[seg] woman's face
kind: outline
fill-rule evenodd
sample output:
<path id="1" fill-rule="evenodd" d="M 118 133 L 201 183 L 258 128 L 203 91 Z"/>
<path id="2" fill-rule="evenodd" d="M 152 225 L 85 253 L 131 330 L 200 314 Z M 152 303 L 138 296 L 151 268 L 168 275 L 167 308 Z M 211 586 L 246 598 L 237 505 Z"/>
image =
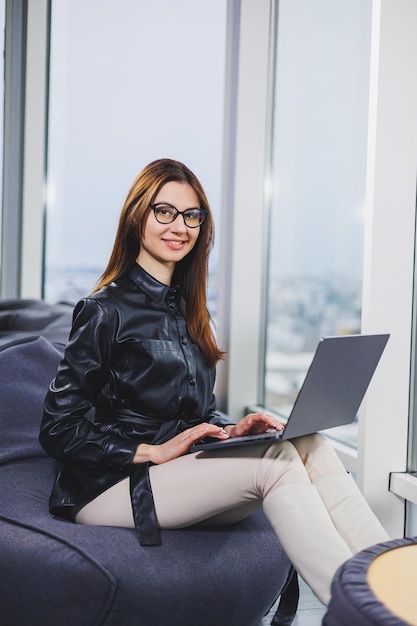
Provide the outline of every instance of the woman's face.
<path id="1" fill-rule="evenodd" d="M 181 260 L 193 249 L 200 232 L 200 226 L 192 228 L 186 226 L 182 215 L 178 215 L 174 221 L 168 224 L 162 224 L 157 221 L 153 210 L 151 210 L 145 224 L 144 232 L 137 261 L 147 272 L 165 284 L 170 284 L 172 276 L 176 263 Z M 192 187 L 187 183 L 182 183 L 171 180 L 162 187 L 154 200 L 153 204 L 166 203 L 174 207 L 180 212 L 190 209 L 200 208 L 198 197 Z"/>

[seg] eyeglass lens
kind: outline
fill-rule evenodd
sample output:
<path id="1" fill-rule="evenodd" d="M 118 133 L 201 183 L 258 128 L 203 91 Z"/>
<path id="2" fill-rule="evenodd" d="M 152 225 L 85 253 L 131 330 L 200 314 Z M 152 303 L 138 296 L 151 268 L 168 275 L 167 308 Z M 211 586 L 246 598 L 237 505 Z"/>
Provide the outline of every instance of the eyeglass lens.
<path id="1" fill-rule="evenodd" d="M 174 221 L 179 214 L 182 215 L 185 223 L 188 227 L 192 228 L 200 226 L 204 221 L 206 214 L 202 209 L 189 209 L 183 212 L 178 211 L 176 208 L 167 204 L 160 203 L 151 205 L 154 211 L 155 217 L 160 224 L 168 224 Z"/>

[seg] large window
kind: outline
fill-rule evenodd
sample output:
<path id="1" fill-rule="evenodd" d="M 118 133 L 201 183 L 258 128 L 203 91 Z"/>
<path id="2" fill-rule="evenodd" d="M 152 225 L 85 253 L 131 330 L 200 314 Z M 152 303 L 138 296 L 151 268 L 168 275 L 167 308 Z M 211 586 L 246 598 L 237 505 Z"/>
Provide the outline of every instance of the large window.
<path id="1" fill-rule="evenodd" d="M 99 0 L 59 0 L 52 3 L 46 261 L 45 296 L 48 301 L 74 301 L 91 290 L 106 265 L 111 249 L 121 207 L 131 183 L 142 167 L 155 158 L 168 157 L 184 161 L 199 177 L 207 193 L 217 222 L 220 208 L 222 164 L 226 19 L 226 0 L 198 3 L 182 0 L 173 3 L 169 0 L 116 0 L 103 2 Z M 211 271 L 215 274 L 217 254 L 215 249 Z M 212 280 L 210 294 L 215 292 Z M 211 309 L 216 307 L 212 298 Z"/>
<path id="2" fill-rule="evenodd" d="M 281 412 L 293 402 L 321 336 L 360 332 L 363 248 L 363 215 L 366 179 L 366 152 L 371 24 L 371 0 L 348 0 L 336 3 L 304 0 L 280 0 L 279 5 L 276 56 L 273 122 L 272 185 L 266 343 L 266 368 L 264 401 L 267 406 Z M 355 446 L 356 430 L 354 426 L 331 432 Z"/>

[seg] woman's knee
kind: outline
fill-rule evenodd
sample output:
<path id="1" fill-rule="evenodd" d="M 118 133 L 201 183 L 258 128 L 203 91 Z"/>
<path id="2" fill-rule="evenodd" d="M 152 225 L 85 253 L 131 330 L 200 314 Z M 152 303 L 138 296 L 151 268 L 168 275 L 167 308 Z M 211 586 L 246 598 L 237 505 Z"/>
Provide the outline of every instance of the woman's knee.
<path id="1" fill-rule="evenodd" d="M 309 456 L 316 454 L 322 454 L 323 450 L 325 451 L 329 445 L 326 439 L 322 434 L 318 433 L 314 433 L 307 435 L 303 436 L 292 439 L 291 442 L 294 447 L 304 463 Z"/>
<path id="2" fill-rule="evenodd" d="M 346 472 L 344 467 L 333 447 L 323 435 L 318 432 L 313 434 L 291 440 L 293 445 L 305 466 L 310 478 L 313 482 L 322 476 L 330 474 L 342 474 Z"/>
<path id="3" fill-rule="evenodd" d="M 263 457 L 261 468 L 265 468 L 264 479 L 264 485 L 267 490 L 279 483 L 280 485 L 292 483 L 300 483 L 309 482 L 308 475 L 299 455 L 292 443 L 289 441 L 282 441 L 269 445 Z"/>

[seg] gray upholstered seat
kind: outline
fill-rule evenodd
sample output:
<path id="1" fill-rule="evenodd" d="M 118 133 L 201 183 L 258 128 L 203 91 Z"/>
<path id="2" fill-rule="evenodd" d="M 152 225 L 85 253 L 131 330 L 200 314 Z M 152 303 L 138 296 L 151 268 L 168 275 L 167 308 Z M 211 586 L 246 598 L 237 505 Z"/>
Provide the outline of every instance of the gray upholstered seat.
<path id="1" fill-rule="evenodd" d="M 48 511 L 48 499 L 55 471 L 55 462 L 46 456 L 37 439 L 44 395 L 61 356 L 71 317 L 69 307 L 51 308 L 52 329 L 47 322 L 48 307 L 35 301 L 23 301 L 19 307 L 0 305 L 0 613 L 2 626 L 95 626 L 142 626 L 256 626 L 280 593 L 292 567 L 261 511 L 236 526 L 213 529 L 191 529 L 162 532 L 163 546 L 141 548 L 133 530 L 98 526 L 80 526 L 51 516 Z M 37 331 L 35 322 L 37 306 L 42 318 L 42 329 Z M 25 330 L 25 307 L 30 328 Z"/>

